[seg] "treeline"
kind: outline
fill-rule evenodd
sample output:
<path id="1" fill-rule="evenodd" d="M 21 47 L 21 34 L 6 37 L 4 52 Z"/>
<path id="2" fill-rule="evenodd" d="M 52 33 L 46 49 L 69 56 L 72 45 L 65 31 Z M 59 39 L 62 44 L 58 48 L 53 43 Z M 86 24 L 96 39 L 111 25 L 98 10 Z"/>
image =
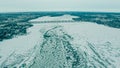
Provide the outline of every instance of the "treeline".
<path id="1" fill-rule="evenodd" d="M 107 26 L 115 28 L 120 28 L 120 13 L 71 13 L 71 15 L 74 15 L 79 17 L 80 18 L 75 18 L 72 20 L 78 21 L 82 21 L 91 22 L 104 25 Z"/>

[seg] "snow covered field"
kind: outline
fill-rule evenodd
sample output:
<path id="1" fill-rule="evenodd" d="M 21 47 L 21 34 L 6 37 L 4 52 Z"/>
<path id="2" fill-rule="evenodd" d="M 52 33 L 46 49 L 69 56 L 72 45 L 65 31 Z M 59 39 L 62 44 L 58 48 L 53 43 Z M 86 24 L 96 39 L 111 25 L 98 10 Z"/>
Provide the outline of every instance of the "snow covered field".
<path id="1" fill-rule="evenodd" d="M 86 22 L 59 23 L 55 22 L 57 23 L 43 23 L 33 24 L 34 26 L 28 29 L 28 34 L 23 36 L 19 36 L 15 38 L 1 42 L 0 43 L 0 68 L 5 67 L 11 68 L 15 67 L 28 68 L 28 67 L 33 68 L 81 68 L 119 68 L 120 64 L 120 35 L 120 29 L 115 28 L 111 28 L 103 25 L 99 25 L 94 23 Z M 39 21 L 50 20 L 54 21 L 59 20 L 71 20 L 76 16 L 65 15 L 64 16 L 54 17 L 50 17 L 48 16 L 32 20 L 31 19 L 32 22 Z"/>

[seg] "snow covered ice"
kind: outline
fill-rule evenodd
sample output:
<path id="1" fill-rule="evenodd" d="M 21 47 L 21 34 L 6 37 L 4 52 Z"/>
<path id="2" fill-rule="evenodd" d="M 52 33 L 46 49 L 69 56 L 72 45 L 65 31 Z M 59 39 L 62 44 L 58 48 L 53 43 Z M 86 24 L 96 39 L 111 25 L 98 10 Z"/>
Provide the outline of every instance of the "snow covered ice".
<path id="1" fill-rule="evenodd" d="M 55 22 L 57 23 L 42 23 L 33 24 L 34 26 L 28 29 L 28 34 L 24 36 L 20 36 L 12 39 L 1 42 L 0 43 L 1 48 L 0 49 L 0 67 L 2 68 L 6 67 L 11 68 L 15 67 L 20 68 L 119 68 L 120 64 L 120 35 L 120 29 L 115 28 L 111 28 L 103 25 L 99 25 L 94 23 L 86 22 L 75 22 L 63 23 L 59 23 Z M 40 21 L 49 20 L 47 21 L 66 20 L 66 19 L 63 18 L 67 18 L 67 20 L 72 20 L 75 16 L 67 15 L 63 15 L 65 16 L 51 17 L 49 16 L 41 17 L 37 19 L 31 20 L 34 23 L 35 21 L 39 22 Z"/>

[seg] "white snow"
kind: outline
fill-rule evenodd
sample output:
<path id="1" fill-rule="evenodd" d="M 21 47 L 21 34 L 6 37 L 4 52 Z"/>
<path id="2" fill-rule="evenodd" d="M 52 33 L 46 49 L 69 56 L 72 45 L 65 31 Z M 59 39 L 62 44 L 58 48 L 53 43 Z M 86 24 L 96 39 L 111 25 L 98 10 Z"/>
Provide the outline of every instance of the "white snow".
<path id="1" fill-rule="evenodd" d="M 63 26 L 63 27 L 66 31 L 69 34 L 74 37 L 75 41 L 74 39 L 73 44 L 75 44 L 77 45 L 73 47 L 77 47 L 78 49 L 87 50 L 84 47 L 82 48 L 82 46 L 87 46 L 85 45 L 87 45 L 86 41 L 95 45 L 97 49 L 99 46 L 98 52 L 105 55 L 106 58 L 111 58 L 114 62 L 115 60 L 114 66 L 115 64 L 116 68 L 119 68 L 120 62 L 119 63 L 120 57 L 115 57 L 115 55 L 119 56 L 120 52 L 120 50 L 118 53 L 118 50 L 116 50 L 117 49 L 120 49 L 120 29 L 108 27 L 108 26 L 101 25 L 90 22 L 76 22 L 72 23 L 74 22 L 70 23 L 71 22 L 67 23 L 47 23 L 41 24 L 42 28 L 44 28 L 45 32 L 48 29 L 52 28 L 54 26 L 59 26 L 57 25 Z M 108 45 L 113 48 L 112 52 L 111 50 L 110 53 L 106 53 L 109 51 L 106 47 L 105 49 L 106 45 Z M 47 19 L 43 17 L 43 18 L 40 19 L 36 19 L 37 21 L 41 21 L 41 20 L 42 19 L 42 21 L 44 20 L 45 20 Z M 51 17 L 53 18 L 46 17 L 49 19 L 51 18 L 51 20 L 55 20 L 53 19 L 57 17 Z M 87 51 L 89 50 L 86 51 L 90 54 L 91 51 Z M 109 42 L 111 44 L 109 45 Z M 114 50 L 114 47 L 116 49 Z M 60 18 L 63 16 L 59 17 Z M 83 45 L 81 46 L 79 45 Z M 103 53 L 102 51 L 103 49 Z M 102 47 L 104 48 L 101 48 Z"/>
<path id="2" fill-rule="evenodd" d="M 120 33 L 120 29 L 107 27 L 107 26 L 95 24 L 96 23 L 84 22 L 78 22 L 80 23 L 77 22 L 75 23 L 47 23 L 41 24 L 41 27 L 44 28 L 48 29 L 52 27 L 53 26 L 55 26 L 60 25 L 64 27 L 64 28 L 68 33 L 69 34 L 79 36 L 87 40 L 88 41 L 96 44 L 99 43 L 111 42 L 112 43 L 114 47 L 120 47 L 119 45 L 120 43 L 120 35 L 119 37 Z"/>
<path id="3" fill-rule="evenodd" d="M 57 25 L 63 26 L 63 27 L 67 33 L 74 37 L 75 39 L 76 40 L 72 42 L 75 44 L 80 44 L 84 45 L 87 43 L 84 41 L 87 41 L 96 45 L 105 44 L 106 42 L 110 42 L 112 46 L 110 47 L 116 48 L 120 48 L 120 29 L 108 27 L 109 26 L 99 25 L 94 23 L 86 22 L 77 22 L 73 23 L 73 22 L 71 23 L 46 23 L 34 24 L 34 26 L 28 29 L 28 32 L 29 34 L 22 36 L 17 37 L 9 40 L 6 40 L 2 42 L 0 42 L 0 56 L 1 56 L 0 60 L 0 64 L 8 58 L 11 53 L 15 51 L 16 54 L 22 54 L 26 52 L 30 49 L 34 47 L 36 46 L 34 45 L 39 45 L 42 41 L 42 37 L 41 37 L 45 31 L 49 29 L 54 26 L 59 26 Z M 40 17 L 41 18 L 31 20 L 31 22 L 40 21 L 50 21 L 67 20 L 72 20 L 72 18 L 76 18 L 76 16 L 64 15 L 65 16 L 51 17 L 50 16 Z M 119 61 L 114 58 L 118 64 L 115 64 L 119 66 Z M 80 46 L 75 46 L 78 47 Z M 118 59 L 120 59 L 119 57 Z"/>
<path id="4" fill-rule="evenodd" d="M 73 22 L 72 18 L 79 18 L 77 16 L 65 15 L 61 16 L 53 17 L 48 16 L 44 16 L 36 19 L 30 20 L 30 22 L 34 22 L 45 21 L 65 21 L 72 20 Z"/>
<path id="5" fill-rule="evenodd" d="M 0 60 L 0 64 L 7 59 L 12 52 L 15 52 L 17 54 L 22 54 L 26 53 L 29 49 L 31 49 L 36 45 L 37 45 L 43 41 L 39 41 L 41 40 L 40 36 L 41 36 L 39 31 L 39 27 L 41 26 L 35 24 L 34 26 L 28 29 L 28 32 L 29 34 L 23 36 L 19 36 L 15 38 L 7 40 L 5 40 L 2 42 L 0 42 L 0 56 L 1 56 Z"/>

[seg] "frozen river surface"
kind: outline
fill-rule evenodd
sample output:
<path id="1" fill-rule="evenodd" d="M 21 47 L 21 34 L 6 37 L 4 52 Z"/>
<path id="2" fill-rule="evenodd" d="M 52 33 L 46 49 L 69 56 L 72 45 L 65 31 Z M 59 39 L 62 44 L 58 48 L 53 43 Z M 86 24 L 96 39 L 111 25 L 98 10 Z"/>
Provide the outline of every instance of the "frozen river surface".
<path id="1" fill-rule="evenodd" d="M 17 67 L 18 68 L 119 68 L 120 64 L 120 35 L 120 29 L 115 28 L 111 28 L 103 25 L 99 25 L 94 23 L 86 22 L 59 23 L 55 22 L 57 23 L 43 23 L 33 24 L 34 26 L 28 29 L 28 34 L 27 34 L 23 36 L 19 36 L 12 39 L 6 40 L 2 42 L 0 42 L 0 68 L 8 67 L 9 68 Z M 42 17 L 31 21 L 33 22 L 37 20 L 37 22 L 43 20 L 60 20 L 66 18 L 68 19 L 66 20 L 71 20 L 76 16 L 64 15 L 65 16 L 55 17 L 48 17 L 50 16 Z"/>

